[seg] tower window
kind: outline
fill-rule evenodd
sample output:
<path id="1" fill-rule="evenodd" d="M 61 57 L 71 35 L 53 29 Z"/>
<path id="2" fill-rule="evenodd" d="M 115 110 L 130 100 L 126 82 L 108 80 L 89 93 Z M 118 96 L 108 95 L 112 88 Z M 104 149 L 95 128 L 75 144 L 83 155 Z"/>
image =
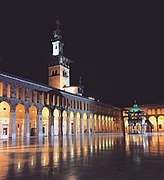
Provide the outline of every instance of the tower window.
<path id="1" fill-rule="evenodd" d="M 52 72 L 52 76 L 56 75 L 55 74 L 53 70 Z"/>
<path id="2" fill-rule="evenodd" d="M 57 49 L 57 46 L 55 46 L 55 49 Z"/>

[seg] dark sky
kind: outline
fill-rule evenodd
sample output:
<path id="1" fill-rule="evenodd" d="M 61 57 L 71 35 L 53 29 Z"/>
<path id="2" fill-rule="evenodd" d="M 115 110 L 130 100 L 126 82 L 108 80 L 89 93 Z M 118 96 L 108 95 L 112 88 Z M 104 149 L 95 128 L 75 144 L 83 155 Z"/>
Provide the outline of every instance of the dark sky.
<path id="1" fill-rule="evenodd" d="M 164 103 L 164 23 L 164 5 L 160 4 L 128 3 L 105 3 L 102 1 L 94 2 L 96 1 L 56 1 L 52 1 L 38 2 L 19 1 L 10 3 L 0 2 L 0 55 L 3 60 L 0 63 L 1 70 L 36 81 L 47 84 L 47 74 L 46 59 L 52 52 L 51 40 L 53 31 L 56 27 L 55 21 L 58 15 L 62 25 L 61 27 L 64 44 L 64 55 L 74 61 L 71 67 L 71 81 L 72 85 L 76 85 L 81 75 L 85 88 L 85 95 L 95 97 L 102 101 L 119 107 L 132 105 L 135 98 L 139 104 L 156 103 Z"/>

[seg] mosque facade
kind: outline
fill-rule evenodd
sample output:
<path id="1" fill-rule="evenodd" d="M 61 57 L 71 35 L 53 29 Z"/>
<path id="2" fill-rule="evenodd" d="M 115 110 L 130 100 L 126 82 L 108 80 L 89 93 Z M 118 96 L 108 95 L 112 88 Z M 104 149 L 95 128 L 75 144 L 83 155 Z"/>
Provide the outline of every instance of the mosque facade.
<path id="1" fill-rule="evenodd" d="M 52 54 L 48 59 L 48 74 L 49 84 L 47 85 L 36 82 L 0 71 L 0 139 L 10 138 L 14 139 L 19 138 L 28 138 L 32 136 L 37 136 L 39 137 L 48 136 L 71 135 L 99 133 L 122 133 L 123 129 L 123 124 L 121 118 L 122 117 L 120 108 L 105 104 L 91 97 L 85 97 L 83 94 L 83 87 L 80 80 L 79 86 L 70 86 L 70 65 L 73 61 L 63 56 L 63 45 L 61 33 L 59 26 L 59 22 L 57 20 L 57 27 L 53 34 L 52 44 L 53 50 Z"/>

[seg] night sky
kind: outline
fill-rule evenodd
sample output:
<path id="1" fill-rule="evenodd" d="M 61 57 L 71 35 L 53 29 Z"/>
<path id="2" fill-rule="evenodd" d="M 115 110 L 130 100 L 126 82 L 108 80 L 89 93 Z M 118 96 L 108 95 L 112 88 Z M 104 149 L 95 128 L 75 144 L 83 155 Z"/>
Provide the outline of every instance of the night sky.
<path id="1" fill-rule="evenodd" d="M 52 53 L 52 48 L 51 44 L 52 34 L 56 27 L 56 22 L 57 15 L 62 25 L 61 28 L 64 44 L 64 55 L 74 61 L 71 67 L 71 85 L 77 85 L 80 75 L 85 89 L 85 95 L 94 97 L 104 102 L 118 107 L 129 106 L 133 104 L 135 98 L 139 104 L 164 103 L 164 23 L 164 5 L 160 4 L 128 3 L 112 3 L 100 1 L 96 2 L 84 1 L 57 1 L 36 2 L 20 1 L 10 3 L 0 2 L 0 70 L 42 83 L 47 84 L 47 62 L 46 58 Z"/>

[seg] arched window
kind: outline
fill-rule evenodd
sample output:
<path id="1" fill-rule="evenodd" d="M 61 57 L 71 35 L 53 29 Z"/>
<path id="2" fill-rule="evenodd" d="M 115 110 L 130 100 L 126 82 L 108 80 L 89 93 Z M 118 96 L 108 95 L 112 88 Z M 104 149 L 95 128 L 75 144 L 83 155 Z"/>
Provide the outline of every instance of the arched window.
<path id="1" fill-rule="evenodd" d="M 70 106 L 72 109 L 72 100 L 70 98 Z"/>
<path id="2" fill-rule="evenodd" d="M 42 102 L 43 106 L 45 102 L 45 95 L 43 91 L 42 93 Z"/>
<path id="3" fill-rule="evenodd" d="M 30 102 L 33 102 L 34 98 L 34 94 L 33 90 L 30 90 Z"/>
<path id="4" fill-rule="evenodd" d="M 65 107 L 65 99 L 66 98 L 62 97 L 62 107 Z"/>
<path id="5" fill-rule="evenodd" d="M 24 88 L 23 91 L 22 100 L 25 101 L 26 101 L 26 97 L 27 91 L 26 93 L 26 88 Z"/>
<path id="6" fill-rule="evenodd" d="M 55 106 L 56 102 L 56 98 L 54 94 L 53 96 L 53 106 Z"/>
<path id="7" fill-rule="evenodd" d="M 73 102 L 73 108 L 76 109 L 76 102 L 77 101 L 73 100 L 74 104 Z"/>
<path id="8" fill-rule="evenodd" d="M 57 96 L 57 106 L 61 105 L 60 104 L 60 98 L 61 97 Z"/>
<path id="9" fill-rule="evenodd" d="M 79 109 L 79 101 L 76 102 L 77 106 L 77 109 Z"/>
<path id="10" fill-rule="evenodd" d="M 162 113 L 164 116 L 164 109 L 162 107 Z"/>
<path id="11" fill-rule="evenodd" d="M 51 75 L 54 76 L 55 74 L 53 70 Z"/>
<path id="12" fill-rule="evenodd" d="M 148 109 L 148 115 L 151 115 L 151 111 L 152 110 Z"/>
<path id="13" fill-rule="evenodd" d="M 11 87 L 12 89 L 11 85 L 8 85 L 7 88 L 7 97 L 10 98 L 11 98 Z"/>
<path id="14" fill-rule="evenodd" d="M 155 109 L 152 109 L 152 115 L 155 115 L 156 114 Z"/>
<path id="15" fill-rule="evenodd" d="M 157 109 L 157 114 L 161 114 L 161 110 L 159 109 Z"/>
<path id="16" fill-rule="evenodd" d="M 3 95 L 3 87 L 4 85 L 1 81 L 0 84 L 0 97 L 4 96 Z"/>

